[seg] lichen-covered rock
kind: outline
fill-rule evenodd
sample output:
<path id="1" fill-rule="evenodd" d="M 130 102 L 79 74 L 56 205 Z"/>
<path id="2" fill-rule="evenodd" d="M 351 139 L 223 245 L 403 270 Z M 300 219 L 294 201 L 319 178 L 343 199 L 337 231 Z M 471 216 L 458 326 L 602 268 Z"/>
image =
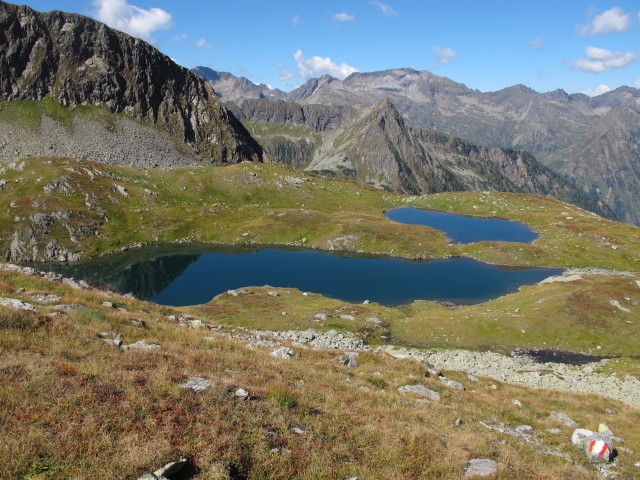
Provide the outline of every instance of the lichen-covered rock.
<path id="1" fill-rule="evenodd" d="M 159 349 L 162 347 L 158 344 L 149 343 L 144 340 L 140 340 L 132 344 L 127 345 L 123 348 L 128 349 L 147 351 Z"/>
<path id="2" fill-rule="evenodd" d="M 449 388 L 461 390 L 465 390 L 465 387 L 460 383 L 453 380 L 448 379 L 443 376 L 439 376 L 440 380 L 443 384 Z"/>
<path id="3" fill-rule="evenodd" d="M 550 418 L 555 420 L 561 423 L 570 428 L 577 428 L 578 424 L 568 416 L 562 412 L 558 412 L 552 411 L 549 416 Z"/>
<path id="4" fill-rule="evenodd" d="M 497 472 L 497 464 L 494 460 L 488 459 L 471 459 L 465 471 L 465 478 L 476 477 L 484 477 L 492 475 Z"/>
<path id="5" fill-rule="evenodd" d="M 18 299 L 12 298 L 0 298 L 0 306 L 7 307 L 15 310 L 19 310 L 36 311 L 35 307 L 32 304 L 24 302 Z"/>
<path id="6" fill-rule="evenodd" d="M 440 401 L 440 394 L 437 392 L 426 387 L 422 385 L 406 385 L 398 388 L 399 394 L 413 393 L 423 397 L 425 397 L 435 401 Z"/>
<path id="7" fill-rule="evenodd" d="M 209 380 L 202 377 L 191 377 L 184 383 L 179 385 L 179 388 L 190 389 L 196 392 L 200 392 L 205 391 L 211 386 L 212 382 Z"/>
<path id="8" fill-rule="evenodd" d="M 271 355 L 277 358 L 284 359 L 290 359 L 294 357 L 294 351 L 290 348 L 286 347 L 282 347 L 275 350 L 271 353 Z"/>

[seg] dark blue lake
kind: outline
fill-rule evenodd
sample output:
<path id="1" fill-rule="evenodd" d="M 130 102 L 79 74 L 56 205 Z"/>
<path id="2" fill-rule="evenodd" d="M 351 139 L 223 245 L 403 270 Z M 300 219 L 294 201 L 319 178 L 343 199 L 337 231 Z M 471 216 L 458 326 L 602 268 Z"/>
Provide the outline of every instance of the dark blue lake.
<path id="1" fill-rule="evenodd" d="M 84 279 L 94 285 L 125 293 L 132 292 L 138 297 L 164 305 L 181 306 L 208 302 L 215 296 L 230 289 L 252 286 L 269 286 L 295 288 L 350 302 L 374 301 L 389 306 L 407 304 L 417 299 L 445 301 L 461 304 L 478 303 L 513 292 L 523 285 L 536 283 L 547 277 L 559 273 L 558 269 L 542 268 L 526 269 L 504 268 L 465 258 L 424 261 L 410 261 L 397 258 L 337 255 L 318 251 L 263 248 L 239 248 L 179 245 L 175 246 L 154 246 L 75 264 L 49 264 L 49 269 L 77 279 Z"/>
<path id="2" fill-rule="evenodd" d="M 386 217 L 395 222 L 428 226 L 444 232 L 453 243 L 467 244 L 482 241 L 505 241 L 525 243 L 529 243 L 538 238 L 537 234 L 526 225 L 513 221 L 489 218 L 471 217 L 442 212 L 422 210 L 412 207 L 403 207 L 386 212 Z"/>

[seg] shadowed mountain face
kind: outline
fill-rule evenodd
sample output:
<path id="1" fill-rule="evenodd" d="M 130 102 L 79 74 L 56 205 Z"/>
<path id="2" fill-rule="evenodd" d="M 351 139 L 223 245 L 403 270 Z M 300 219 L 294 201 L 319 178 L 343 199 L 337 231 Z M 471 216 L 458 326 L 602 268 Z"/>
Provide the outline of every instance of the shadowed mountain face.
<path id="1" fill-rule="evenodd" d="M 217 164 L 261 159 L 261 149 L 235 117 L 222 105 L 214 91 L 202 78 L 181 67 L 146 42 L 132 37 L 86 17 L 57 11 L 40 13 L 25 6 L 18 6 L 0 2 L 0 49 L 3 53 L 0 59 L 0 97 L 4 100 L 42 100 L 49 97 L 65 107 L 73 108 L 82 105 L 98 106 L 152 125 L 184 142 L 191 154 Z"/>
<path id="2" fill-rule="evenodd" d="M 540 194 L 576 204 L 608 217 L 613 217 L 612 211 L 607 205 L 577 188 L 571 183 L 541 164 L 530 153 L 499 148 L 480 147 L 451 136 L 429 129 L 410 126 L 389 100 L 383 100 L 372 107 L 358 110 L 340 105 L 303 105 L 281 101 L 259 100 L 245 100 L 241 107 L 229 105 L 273 158 L 307 170 L 353 180 L 395 192 L 418 194 L 463 190 L 492 190 Z"/>
<path id="3" fill-rule="evenodd" d="M 549 165 L 570 177 L 575 179 L 578 184 L 595 193 L 613 207 L 618 217 L 623 218 L 630 223 L 640 224 L 640 210 L 638 201 L 640 194 L 640 108 L 634 108 L 624 105 L 618 105 L 597 121 L 582 138 L 581 142 L 555 153 L 549 157 Z"/>
<path id="4" fill-rule="evenodd" d="M 614 205 L 618 218 L 629 223 L 640 223 L 640 205 L 635 199 L 640 188 L 639 164 L 640 134 L 635 117 L 640 110 L 640 89 L 622 87 L 593 98 L 580 94 L 569 94 L 560 89 L 542 94 L 519 84 L 496 92 L 483 93 L 429 72 L 410 69 L 393 69 L 378 72 L 355 73 L 341 81 L 328 75 L 310 80 L 287 94 L 285 100 L 305 105 L 320 104 L 332 106 L 371 107 L 388 98 L 410 125 L 430 128 L 462 139 L 473 144 L 527 151 L 557 172 L 568 177 L 587 192 L 596 195 L 602 202 Z M 236 94 L 237 102 L 242 103 L 243 97 Z"/>

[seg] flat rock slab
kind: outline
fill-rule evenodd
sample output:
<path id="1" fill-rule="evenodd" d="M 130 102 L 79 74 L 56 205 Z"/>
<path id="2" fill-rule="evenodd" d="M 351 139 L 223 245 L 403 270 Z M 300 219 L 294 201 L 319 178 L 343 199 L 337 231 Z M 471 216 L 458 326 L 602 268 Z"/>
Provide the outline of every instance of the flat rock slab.
<path id="1" fill-rule="evenodd" d="M 441 382 L 446 386 L 453 389 L 464 390 L 465 390 L 465 387 L 460 383 L 453 380 L 447 379 L 446 377 L 440 376 L 442 377 L 439 377 Z"/>
<path id="2" fill-rule="evenodd" d="M 496 473 L 498 468 L 497 464 L 494 460 L 488 459 L 472 459 L 469 462 L 469 466 L 465 470 L 465 478 L 474 477 L 486 477 Z"/>
<path id="3" fill-rule="evenodd" d="M 209 380 L 202 377 L 191 377 L 184 383 L 179 385 L 179 388 L 190 389 L 196 392 L 200 392 L 205 391 L 211 386 L 212 382 Z"/>
<path id="4" fill-rule="evenodd" d="M 0 305 L 17 310 L 37 311 L 32 304 L 23 302 L 21 300 L 12 298 L 0 298 Z"/>
<path id="5" fill-rule="evenodd" d="M 57 311 L 68 312 L 69 312 L 82 307 L 81 305 L 77 304 L 59 304 L 61 305 L 56 305 L 52 308 Z"/>
<path id="6" fill-rule="evenodd" d="M 124 348 L 128 349 L 145 350 L 143 351 L 153 350 L 161 348 L 160 344 L 155 344 L 149 343 L 143 340 L 128 345 Z"/>
<path id="7" fill-rule="evenodd" d="M 549 416 L 550 418 L 559 422 L 570 428 L 576 428 L 579 426 L 578 425 L 575 421 L 565 414 L 561 412 L 558 412 L 552 411 Z"/>
<path id="8" fill-rule="evenodd" d="M 398 388 L 398 392 L 401 394 L 412 393 L 428 398 L 435 401 L 440 401 L 440 394 L 433 390 L 429 389 L 422 385 L 406 385 Z"/>

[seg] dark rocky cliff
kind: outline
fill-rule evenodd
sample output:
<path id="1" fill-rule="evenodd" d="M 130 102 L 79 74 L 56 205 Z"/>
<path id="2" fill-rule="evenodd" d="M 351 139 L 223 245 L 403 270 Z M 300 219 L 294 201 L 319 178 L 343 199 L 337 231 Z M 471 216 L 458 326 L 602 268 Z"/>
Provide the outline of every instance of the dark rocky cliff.
<path id="1" fill-rule="evenodd" d="M 103 24 L 83 16 L 55 11 L 42 14 L 25 6 L 18 6 L 0 2 L 0 50 L 4 53 L 0 57 L 0 97 L 4 100 L 39 100 L 49 97 L 70 109 L 78 105 L 93 105 L 105 108 L 114 113 L 123 113 L 140 121 L 149 123 L 183 140 L 194 153 L 216 164 L 262 159 L 262 150 L 237 119 L 223 106 L 213 90 L 203 79 L 177 64 L 146 42 L 110 28 Z"/>
<path id="2" fill-rule="evenodd" d="M 271 122 L 281 124 L 287 124 L 304 125 L 315 131 L 331 130 L 348 124 L 355 116 L 356 109 L 345 105 L 338 105 L 334 106 L 314 104 L 302 105 L 281 100 L 253 99 L 246 99 L 240 107 L 230 102 L 227 105 L 241 121 L 248 120 L 263 122 Z"/>

